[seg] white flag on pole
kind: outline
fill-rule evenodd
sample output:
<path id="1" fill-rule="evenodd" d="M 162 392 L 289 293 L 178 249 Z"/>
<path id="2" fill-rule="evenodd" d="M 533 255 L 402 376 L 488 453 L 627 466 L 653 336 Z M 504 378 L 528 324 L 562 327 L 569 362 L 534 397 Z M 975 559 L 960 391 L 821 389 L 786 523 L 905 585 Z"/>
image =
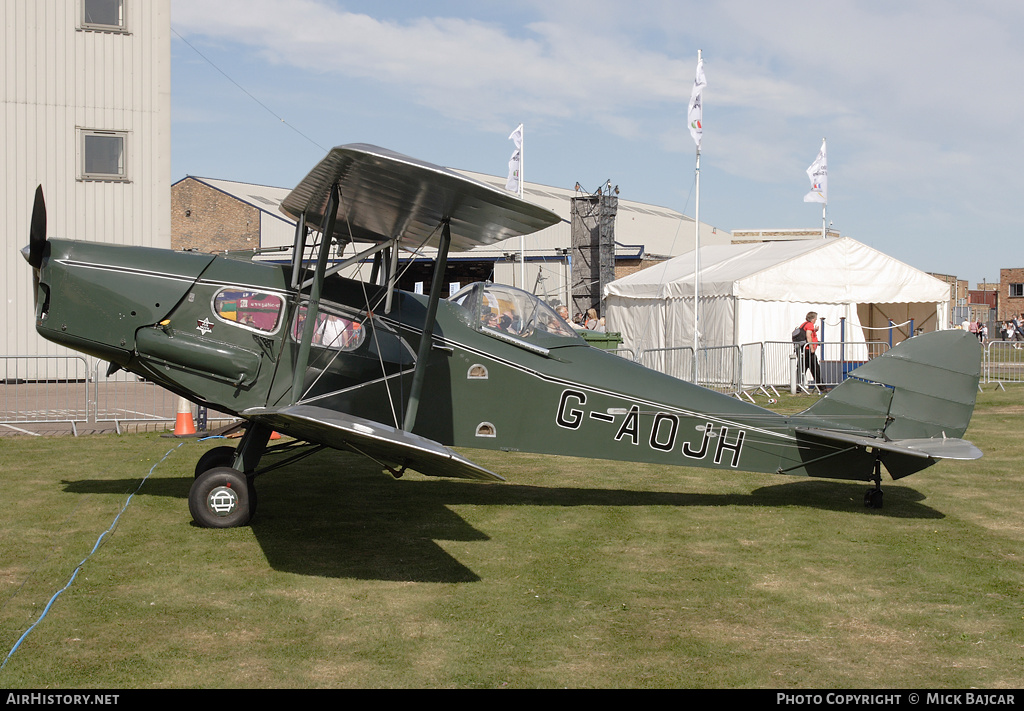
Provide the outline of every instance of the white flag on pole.
<path id="1" fill-rule="evenodd" d="M 688 108 L 688 124 L 691 135 L 698 149 L 700 148 L 702 137 L 702 90 L 706 85 L 702 57 L 698 61 L 694 86 L 692 90 Z"/>
<path id="2" fill-rule="evenodd" d="M 807 174 L 810 179 L 812 187 L 811 191 L 804 196 L 804 202 L 827 203 L 827 168 L 826 145 L 825 139 L 823 139 L 822 145 L 816 159 L 807 170 Z"/>
<path id="3" fill-rule="evenodd" d="M 523 124 L 520 124 L 510 135 L 508 139 L 514 141 L 515 149 L 508 163 L 509 170 L 506 185 L 506 190 L 519 194 L 519 187 L 521 164 L 521 151 L 523 136 Z"/>

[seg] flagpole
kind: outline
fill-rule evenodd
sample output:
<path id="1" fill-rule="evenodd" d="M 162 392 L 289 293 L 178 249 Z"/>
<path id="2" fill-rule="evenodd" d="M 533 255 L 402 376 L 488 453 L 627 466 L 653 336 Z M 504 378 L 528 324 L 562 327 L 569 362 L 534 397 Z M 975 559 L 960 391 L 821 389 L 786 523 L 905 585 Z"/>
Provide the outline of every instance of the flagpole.
<path id="1" fill-rule="evenodd" d="M 519 162 L 519 176 L 518 195 L 520 199 L 523 199 L 524 193 L 524 172 L 525 132 L 524 125 L 520 123 L 521 137 L 521 144 L 519 148 L 520 155 Z M 525 236 L 521 234 L 520 237 L 520 268 L 521 288 L 526 290 L 525 261 Z"/>
<path id="2" fill-rule="evenodd" d="M 694 301 L 693 326 L 694 383 L 696 381 L 696 361 L 699 343 L 698 332 L 699 275 L 700 267 L 699 251 L 700 247 L 699 225 L 700 191 L 700 162 L 701 152 L 699 144 L 696 149 L 695 178 L 696 185 L 695 194 L 695 225 L 694 270 Z"/>
<path id="3" fill-rule="evenodd" d="M 699 231 L 700 227 L 699 215 L 700 201 L 700 167 L 701 145 L 699 140 L 696 144 L 695 177 L 695 230 L 694 253 L 694 300 L 693 323 L 693 382 L 697 383 L 698 369 L 698 350 L 699 346 L 698 323 L 699 285 L 700 261 L 699 257 L 700 241 Z M 698 49 L 698 72 L 702 63 L 702 50 Z M 702 98 L 701 100 L 701 123 L 702 119 Z"/>

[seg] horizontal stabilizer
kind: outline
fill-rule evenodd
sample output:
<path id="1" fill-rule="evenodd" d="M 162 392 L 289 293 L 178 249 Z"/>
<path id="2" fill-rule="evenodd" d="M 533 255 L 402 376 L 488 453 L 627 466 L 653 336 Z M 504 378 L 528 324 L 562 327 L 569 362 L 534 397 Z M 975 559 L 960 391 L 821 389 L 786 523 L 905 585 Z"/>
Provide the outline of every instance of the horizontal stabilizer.
<path id="1" fill-rule="evenodd" d="M 796 427 L 797 431 L 820 439 L 906 455 L 920 458 L 970 460 L 981 458 L 983 453 L 968 440 L 940 437 L 891 440 L 845 432 L 806 427 Z"/>
<path id="2" fill-rule="evenodd" d="M 373 421 L 329 409 L 306 405 L 296 405 L 280 408 L 253 408 L 243 411 L 241 415 L 287 435 L 333 448 L 357 452 L 373 459 L 411 468 L 426 475 L 492 481 L 505 481 L 502 477 L 479 466 L 438 442 Z"/>

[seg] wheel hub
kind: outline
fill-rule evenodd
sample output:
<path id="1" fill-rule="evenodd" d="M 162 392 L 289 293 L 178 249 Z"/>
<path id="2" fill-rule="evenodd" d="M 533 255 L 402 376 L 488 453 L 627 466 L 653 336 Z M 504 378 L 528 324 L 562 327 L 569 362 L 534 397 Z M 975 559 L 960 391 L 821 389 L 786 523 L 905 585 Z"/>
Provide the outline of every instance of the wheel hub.
<path id="1" fill-rule="evenodd" d="M 228 516 L 234 511 L 238 504 L 238 496 L 229 486 L 218 486 L 211 490 L 207 498 L 207 505 L 210 511 L 216 515 L 222 517 Z"/>

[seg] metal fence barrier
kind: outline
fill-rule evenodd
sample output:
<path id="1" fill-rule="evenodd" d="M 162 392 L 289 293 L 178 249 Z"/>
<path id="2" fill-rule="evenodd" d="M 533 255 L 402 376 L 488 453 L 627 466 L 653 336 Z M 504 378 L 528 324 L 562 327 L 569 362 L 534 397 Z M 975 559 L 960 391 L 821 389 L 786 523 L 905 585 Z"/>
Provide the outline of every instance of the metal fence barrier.
<path id="1" fill-rule="evenodd" d="M 149 381 L 123 371 L 106 375 L 107 364 L 97 360 L 91 365 L 85 356 L 0 356 L 3 374 L 0 384 L 0 424 L 11 426 L 21 423 L 69 423 L 76 436 L 81 423 L 112 423 L 119 433 L 122 424 L 132 422 L 175 422 L 179 400 L 178 396 Z M 223 419 L 229 416 L 211 411 L 208 419 Z M 193 404 L 193 422 L 198 418 L 198 407 Z"/>
<path id="2" fill-rule="evenodd" d="M 991 341 L 985 345 L 982 372 L 982 382 L 989 384 L 994 383 L 998 385 L 1000 389 L 1004 389 L 1006 384 L 1024 383 L 1024 343 L 1017 341 Z"/>
<path id="3" fill-rule="evenodd" d="M 159 386 L 125 371 L 120 371 L 106 376 L 106 364 L 98 361 L 95 366 L 93 377 L 95 384 L 93 413 L 95 422 L 113 422 L 119 431 L 121 422 L 138 421 L 173 421 L 176 417 L 179 397 Z"/>
<path id="4" fill-rule="evenodd" d="M 2 356 L 3 374 L 0 421 L 5 424 L 50 422 L 71 423 L 73 430 L 76 422 L 88 420 L 90 396 L 89 367 L 86 358 L 81 356 Z"/>
<path id="5" fill-rule="evenodd" d="M 791 341 L 779 342 L 766 342 L 698 349 L 696 383 L 702 386 L 722 392 L 736 394 L 760 391 L 766 394 L 777 394 L 777 388 L 789 388 L 793 369 L 797 369 L 797 385 L 805 388 L 814 381 L 808 369 L 800 367 L 799 347 Z M 888 350 L 889 346 L 884 342 L 819 342 L 815 350 L 820 366 L 822 382 L 815 384 L 821 387 L 833 387 L 839 384 L 857 367 Z M 647 349 L 641 352 L 636 361 L 649 368 L 693 383 L 693 347 Z"/>
<path id="6" fill-rule="evenodd" d="M 692 382 L 693 378 L 693 366 L 694 360 L 692 347 L 680 347 L 678 348 L 659 348 L 643 350 L 636 356 L 636 361 L 648 368 L 671 376 L 675 378 Z"/>

